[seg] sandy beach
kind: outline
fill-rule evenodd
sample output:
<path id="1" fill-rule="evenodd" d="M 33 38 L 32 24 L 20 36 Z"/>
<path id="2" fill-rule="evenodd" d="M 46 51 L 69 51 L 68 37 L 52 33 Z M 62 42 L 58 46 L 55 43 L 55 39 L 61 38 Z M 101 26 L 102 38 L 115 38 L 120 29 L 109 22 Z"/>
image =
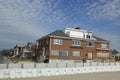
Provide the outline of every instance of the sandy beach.
<path id="1" fill-rule="evenodd" d="M 1 80 L 120 80 L 120 72 L 100 72 L 98 73 L 91 73 L 79 74 L 65 75 L 55 76 L 41 77 L 28 78 L 24 78 L 12 79 L 0 79 Z"/>

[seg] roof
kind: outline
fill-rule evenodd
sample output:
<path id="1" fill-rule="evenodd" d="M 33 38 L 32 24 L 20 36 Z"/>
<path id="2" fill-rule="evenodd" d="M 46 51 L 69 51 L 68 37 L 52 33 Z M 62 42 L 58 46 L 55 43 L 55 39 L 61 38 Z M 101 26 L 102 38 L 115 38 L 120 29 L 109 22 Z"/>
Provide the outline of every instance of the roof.
<path id="1" fill-rule="evenodd" d="M 47 35 L 42 37 L 43 38 L 38 39 L 38 40 L 46 38 L 52 36 L 65 37 L 70 37 L 61 30 L 57 30 Z"/>
<path id="2" fill-rule="evenodd" d="M 58 36 L 65 37 L 70 37 L 61 30 L 57 30 L 53 32 L 48 35 L 54 36 Z"/>
<path id="3" fill-rule="evenodd" d="M 94 38 L 98 41 L 110 42 L 110 41 L 100 38 L 96 36 L 93 36 L 93 38 Z"/>
<path id="4" fill-rule="evenodd" d="M 73 37 L 70 37 L 61 30 L 57 30 L 47 35 L 42 37 L 43 38 L 37 39 L 39 40 L 50 37 L 54 37 L 65 38 L 71 39 Z M 94 36 L 92 37 L 96 39 L 96 41 L 103 42 L 110 42 L 108 41 L 103 39 L 96 36 Z M 85 39 L 84 38 L 84 40 L 85 40 Z"/>

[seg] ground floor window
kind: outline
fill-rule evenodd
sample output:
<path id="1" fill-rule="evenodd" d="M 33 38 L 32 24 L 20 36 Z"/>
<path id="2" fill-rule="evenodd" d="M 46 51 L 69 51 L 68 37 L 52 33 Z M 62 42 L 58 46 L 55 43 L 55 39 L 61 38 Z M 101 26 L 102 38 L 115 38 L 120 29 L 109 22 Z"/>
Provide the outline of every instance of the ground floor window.
<path id="1" fill-rule="evenodd" d="M 68 56 L 68 51 L 62 50 L 52 50 L 51 53 L 51 55 L 58 56 Z"/>
<path id="2" fill-rule="evenodd" d="M 99 52 L 98 54 L 97 52 L 97 57 L 102 58 L 104 58 L 109 57 L 109 53 L 103 53 Z"/>
<path id="3" fill-rule="evenodd" d="M 67 56 L 67 51 L 65 51 L 61 50 L 60 52 L 59 50 L 59 56 Z"/>
<path id="4" fill-rule="evenodd" d="M 80 51 L 73 51 L 73 56 L 78 56 L 79 58 L 80 55 Z"/>

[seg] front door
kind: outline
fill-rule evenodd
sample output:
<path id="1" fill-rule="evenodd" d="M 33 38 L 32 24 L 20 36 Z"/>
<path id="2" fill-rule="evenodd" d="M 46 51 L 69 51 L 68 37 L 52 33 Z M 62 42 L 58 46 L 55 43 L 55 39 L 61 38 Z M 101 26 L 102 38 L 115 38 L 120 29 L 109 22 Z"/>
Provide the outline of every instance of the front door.
<path id="1" fill-rule="evenodd" d="M 88 53 L 88 59 L 92 59 L 92 53 Z"/>

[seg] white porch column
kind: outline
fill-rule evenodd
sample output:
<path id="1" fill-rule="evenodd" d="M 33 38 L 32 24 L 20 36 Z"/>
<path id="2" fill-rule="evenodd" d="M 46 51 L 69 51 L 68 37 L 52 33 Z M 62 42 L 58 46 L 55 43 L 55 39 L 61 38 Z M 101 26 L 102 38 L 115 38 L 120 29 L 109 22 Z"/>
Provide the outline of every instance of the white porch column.
<path id="1" fill-rule="evenodd" d="M 45 47 L 43 47 L 42 54 L 44 57 L 45 55 Z"/>
<path id="2" fill-rule="evenodd" d="M 16 56 L 16 49 L 14 47 L 14 51 L 13 56 Z"/>
<path id="3" fill-rule="evenodd" d="M 17 47 L 16 49 L 16 55 L 18 55 L 18 51 L 19 51 Z"/>

